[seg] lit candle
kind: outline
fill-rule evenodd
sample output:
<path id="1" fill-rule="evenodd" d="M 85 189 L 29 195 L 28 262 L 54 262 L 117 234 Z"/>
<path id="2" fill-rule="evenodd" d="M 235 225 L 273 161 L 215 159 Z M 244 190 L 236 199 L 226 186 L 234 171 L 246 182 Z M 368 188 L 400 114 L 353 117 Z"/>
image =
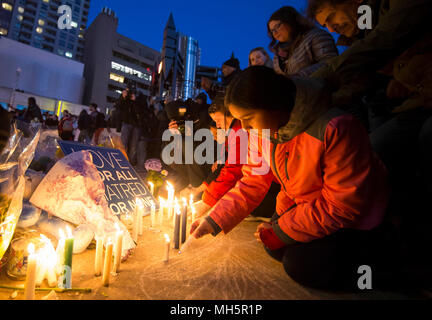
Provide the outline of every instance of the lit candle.
<path id="1" fill-rule="evenodd" d="M 189 205 L 191 208 L 194 202 L 194 198 L 193 194 L 190 194 L 189 201 Z"/>
<path id="2" fill-rule="evenodd" d="M 28 254 L 27 263 L 27 268 L 25 286 L 25 290 L 24 294 L 26 300 L 34 300 L 35 296 L 36 275 L 37 267 L 37 257 L 34 253 L 34 244 L 30 243 L 28 246 L 27 250 Z"/>
<path id="3" fill-rule="evenodd" d="M 141 235 L 143 234 L 143 225 L 144 209 L 144 205 L 143 201 L 139 198 L 138 197 L 136 201 L 137 205 L 138 223 L 138 234 Z"/>
<path id="4" fill-rule="evenodd" d="M 150 187 L 150 191 L 153 196 L 154 194 L 154 183 L 150 182 L 148 182 L 148 183 Z"/>
<path id="5" fill-rule="evenodd" d="M 169 261 L 169 257 L 170 245 L 170 239 L 168 234 L 166 234 L 164 235 L 165 239 L 166 247 L 165 256 L 165 260 L 163 261 L 167 262 Z"/>
<path id="6" fill-rule="evenodd" d="M 167 202 L 168 210 L 168 218 L 170 218 L 173 216 L 174 210 L 174 200 L 175 190 L 173 186 L 168 182 L 167 181 L 168 198 Z"/>
<path id="7" fill-rule="evenodd" d="M 36 255 L 37 257 L 37 261 L 36 280 L 36 286 L 41 286 L 46 274 L 46 263 L 45 265 L 46 259 L 45 261 L 46 255 L 44 251 L 44 248 L 41 248 Z"/>
<path id="8" fill-rule="evenodd" d="M 113 271 L 117 273 L 120 269 L 121 260 L 122 248 L 123 237 L 123 233 L 117 223 L 115 226 L 117 230 L 116 237 L 115 245 L 114 266 Z"/>
<path id="9" fill-rule="evenodd" d="M 192 217 L 192 222 L 194 222 L 196 217 L 196 210 L 194 206 L 192 204 L 191 209 L 192 215 L 191 219 Z"/>
<path id="10" fill-rule="evenodd" d="M 106 247 L 104 263 L 103 278 L 103 286 L 109 286 L 110 276 L 112 262 L 113 244 L 109 238 L 107 245 L 106 246 Z"/>
<path id="11" fill-rule="evenodd" d="M 177 207 L 181 208 L 179 207 L 181 206 L 179 206 L 177 197 L 176 196 L 173 204 L 173 206 L 174 214 L 172 218 L 173 228 L 175 225 L 175 224 L 177 213 Z"/>
<path id="12" fill-rule="evenodd" d="M 133 217 L 133 224 L 132 237 L 136 244 L 138 242 L 139 226 L 139 210 L 138 206 L 139 206 L 138 202 L 138 198 L 137 197 L 136 204 L 136 205 Z"/>
<path id="13" fill-rule="evenodd" d="M 103 257 L 103 238 L 101 237 L 96 237 L 96 244 L 95 263 L 95 276 L 101 276 L 102 271 Z"/>
<path id="14" fill-rule="evenodd" d="M 183 208 L 181 216 L 181 241 L 182 245 L 186 240 L 187 220 L 187 212 L 188 208 L 187 203 L 187 199 L 185 198 L 183 198 Z"/>
<path id="15" fill-rule="evenodd" d="M 175 216 L 174 235 L 174 247 L 175 249 L 179 249 L 180 247 L 180 229 L 181 213 L 180 206 L 177 205 L 176 207 Z"/>
<path id="16" fill-rule="evenodd" d="M 155 223 L 156 213 L 156 206 L 154 202 L 152 200 L 151 209 L 151 227 L 155 227 L 156 221 Z"/>
<path id="17" fill-rule="evenodd" d="M 56 250 L 57 258 L 57 265 L 56 272 L 58 275 L 61 274 L 62 269 L 62 265 L 64 257 L 64 253 L 65 243 L 66 237 L 63 230 L 61 229 L 59 229 L 59 238 Z"/>
<path id="18" fill-rule="evenodd" d="M 159 197 L 159 223 L 161 227 L 163 224 L 164 212 L 164 208 L 165 202 L 163 198 Z"/>
<path id="19" fill-rule="evenodd" d="M 74 238 L 73 238 L 71 229 L 70 229 L 68 225 L 66 228 L 67 232 L 67 238 L 65 239 L 64 254 L 62 269 L 62 272 L 59 281 L 59 288 L 70 289 L 72 288 L 72 262 L 73 250 Z"/>
<path id="20" fill-rule="evenodd" d="M 46 263 L 46 276 L 45 276 L 48 282 L 48 286 L 51 287 L 55 287 L 57 284 L 57 276 L 55 268 L 56 268 L 57 262 L 57 256 L 53 246 L 51 242 L 46 236 L 42 235 L 41 236 L 42 239 L 45 244 L 45 249 L 46 257 L 45 255 Z"/>

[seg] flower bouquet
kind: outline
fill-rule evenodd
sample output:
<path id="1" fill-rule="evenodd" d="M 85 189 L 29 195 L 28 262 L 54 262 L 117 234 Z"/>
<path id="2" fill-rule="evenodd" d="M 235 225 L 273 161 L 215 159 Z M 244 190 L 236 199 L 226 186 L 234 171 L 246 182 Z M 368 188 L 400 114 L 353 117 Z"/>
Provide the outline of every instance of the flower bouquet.
<path id="1" fill-rule="evenodd" d="M 146 181 L 148 182 L 152 182 L 154 186 L 154 196 L 156 197 L 158 193 L 159 188 L 163 186 L 165 180 L 168 175 L 168 171 L 166 170 L 162 170 L 162 164 L 160 160 L 158 159 L 148 159 L 145 164 L 145 168 L 147 172 L 146 177 Z"/>

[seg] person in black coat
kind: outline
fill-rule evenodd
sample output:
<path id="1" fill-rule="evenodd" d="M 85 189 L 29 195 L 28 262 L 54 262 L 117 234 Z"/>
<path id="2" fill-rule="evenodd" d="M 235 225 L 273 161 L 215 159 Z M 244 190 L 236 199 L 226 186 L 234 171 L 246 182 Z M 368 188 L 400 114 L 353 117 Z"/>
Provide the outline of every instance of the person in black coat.
<path id="1" fill-rule="evenodd" d="M 37 104 L 36 105 L 36 101 L 34 97 L 29 97 L 28 100 L 28 107 L 25 112 L 24 115 L 24 121 L 28 123 L 35 119 L 39 119 L 37 120 L 42 123 L 43 121 L 41 110 Z"/>
<path id="2" fill-rule="evenodd" d="M 92 120 L 90 116 L 85 109 L 83 109 L 80 114 L 78 120 L 78 128 L 80 131 L 78 141 L 90 144 L 92 139 L 92 132 L 91 130 Z"/>

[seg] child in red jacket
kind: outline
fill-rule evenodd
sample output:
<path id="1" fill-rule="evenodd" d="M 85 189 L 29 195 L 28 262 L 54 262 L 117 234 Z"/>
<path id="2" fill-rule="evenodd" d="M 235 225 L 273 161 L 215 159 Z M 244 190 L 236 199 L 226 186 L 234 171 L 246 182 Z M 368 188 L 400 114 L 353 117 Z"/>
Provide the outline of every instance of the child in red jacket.
<path id="1" fill-rule="evenodd" d="M 335 287 L 341 285 L 357 285 L 359 267 L 363 265 L 374 266 L 383 244 L 383 221 L 389 194 L 386 170 L 371 148 L 367 132 L 353 116 L 331 107 L 330 94 L 319 81 L 307 79 L 288 79 L 265 67 L 250 67 L 228 86 L 225 102 L 231 113 L 251 135 L 254 129 L 258 130 L 260 139 L 270 141 L 270 157 L 264 158 L 271 170 L 257 174 L 253 162 L 242 166 L 243 176 L 233 189 L 226 193 L 212 209 L 207 217 L 193 223 L 190 231 L 197 239 L 209 233 L 215 235 L 222 231 L 228 233 L 254 210 L 262 200 L 275 177 L 282 187 L 277 199 L 276 211 L 271 222 L 260 225 L 256 233 L 257 240 L 263 243 L 270 255 L 282 262 L 288 275 L 297 282 L 310 287 Z M 270 138 L 260 134 L 264 129 L 270 130 Z M 250 148 L 256 148 L 250 138 Z M 263 155 L 265 150 L 258 149 Z"/>

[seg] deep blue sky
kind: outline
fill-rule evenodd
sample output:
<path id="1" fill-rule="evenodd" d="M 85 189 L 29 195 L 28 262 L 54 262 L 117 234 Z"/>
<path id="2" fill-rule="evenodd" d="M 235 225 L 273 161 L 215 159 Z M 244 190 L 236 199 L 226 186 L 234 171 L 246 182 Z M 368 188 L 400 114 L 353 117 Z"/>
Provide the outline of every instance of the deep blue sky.
<path id="1" fill-rule="evenodd" d="M 247 67 L 249 51 L 253 48 L 261 46 L 267 48 L 270 41 L 267 35 L 266 24 L 268 19 L 274 11 L 285 5 L 290 5 L 302 12 L 305 8 L 306 0 L 200 0 L 165 0 L 159 1 L 153 0 L 90 0 L 89 26 L 105 5 L 115 11 L 119 19 L 119 26 L 117 31 L 121 34 L 159 51 L 161 50 L 163 39 L 163 31 L 170 13 L 172 11 L 177 30 L 198 40 L 202 51 L 201 65 L 219 66 L 231 56 L 232 50 L 240 61 L 242 69 Z"/>

